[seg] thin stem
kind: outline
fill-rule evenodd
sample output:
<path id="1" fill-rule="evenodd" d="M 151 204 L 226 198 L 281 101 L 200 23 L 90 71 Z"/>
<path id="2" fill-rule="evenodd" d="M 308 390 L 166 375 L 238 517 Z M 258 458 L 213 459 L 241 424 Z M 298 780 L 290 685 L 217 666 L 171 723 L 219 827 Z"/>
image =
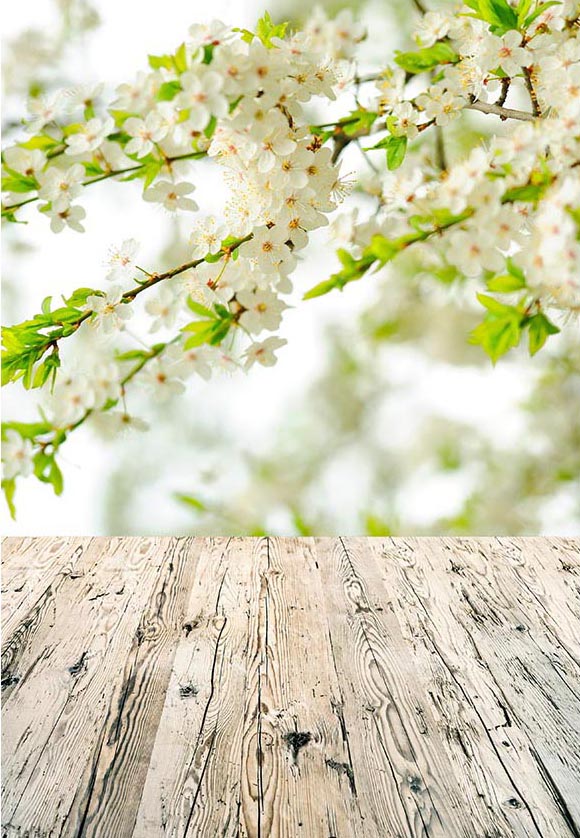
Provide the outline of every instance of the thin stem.
<path id="1" fill-rule="evenodd" d="M 128 291 L 123 294 L 122 299 L 126 303 L 134 300 L 142 292 L 163 281 L 174 277 L 192 268 L 196 267 L 205 261 L 205 257 L 201 257 L 159 274 L 151 274 L 148 280 L 140 284 L 135 288 Z M 244 243 L 248 241 L 252 238 L 252 233 L 245 237 L 236 241 L 233 245 L 221 251 L 222 255 L 228 258 L 234 252 Z"/>
<path id="2" fill-rule="evenodd" d="M 146 166 L 146 163 L 141 163 L 136 165 L 117 170 L 113 170 L 109 171 L 83 182 L 83 188 L 117 176 L 141 170 Z M 206 156 L 207 152 L 192 152 L 187 154 L 166 158 L 165 162 L 169 165 L 174 162 L 187 159 L 198 159 Z M 2 208 L 2 215 L 12 212 L 21 207 L 32 202 L 39 200 L 39 194 L 18 203 L 9 205 Z"/>
<path id="3" fill-rule="evenodd" d="M 446 171 L 448 167 L 442 126 L 435 126 L 435 161 L 438 168 L 442 171 Z"/>
<path id="4" fill-rule="evenodd" d="M 120 384 L 122 391 L 122 395 L 124 398 L 124 388 L 150 361 L 162 354 L 168 346 L 177 340 L 179 336 L 169 341 L 159 345 L 150 350 L 150 352 L 136 363 L 130 371 L 121 379 Z M 87 421 L 90 416 L 97 412 L 106 412 L 102 408 L 98 411 L 94 408 L 88 408 L 85 412 L 76 422 L 64 429 L 66 435 L 58 447 L 63 443 L 71 432 L 75 430 Z M 119 402 L 118 398 L 110 407 L 114 407 Z"/>
<path id="5" fill-rule="evenodd" d="M 535 88 L 533 83 L 531 70 L 529 68 L 523 67 L 524 80 L 529 94 L 533 112 L 535 117 L 541 117 L 542 115 Z"/>

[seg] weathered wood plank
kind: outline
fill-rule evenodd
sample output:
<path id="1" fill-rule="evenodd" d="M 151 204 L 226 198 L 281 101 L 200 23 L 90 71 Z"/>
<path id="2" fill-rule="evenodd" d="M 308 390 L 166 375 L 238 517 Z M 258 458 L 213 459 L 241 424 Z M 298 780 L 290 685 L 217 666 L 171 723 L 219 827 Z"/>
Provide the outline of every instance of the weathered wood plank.
<path id="1" fill-rule="evenodd" d="M 72 573 L 77 560 L 88 547 L 92 539 L 71 537 L 55 538 L 44 537 L 36 539 L 7 538 L 3 541 L 2 574 L 2 627 L 3 645 L 10 640 L 12 634 L 35 603 L 46 597 L 48 590 L 54 582 L 57 587 L 67 573 Z"/>
<path id="2" fill-rule="evenodd" d="M 385 591 L 367 539 L 341 539 L 342 555 L 338 554 L 338 573 L 342 577 L 345 596 L 349 606 L 349 622 L 359 633 L 360 652 L 358 700 L 366 710 L 368 720 L 375 729 L 377 739 L 376 746 L 391 776 L 390 797 L 400 801 L 402 822 L 388 827 L 403 834 L 456 835 L 472 835 L 474 827 L 481 829 L 481 834 L 492 834 L 497 825 L 484 815 L 479 817 L 476 795 L 471 810 L 463 806 L 464 796 L 460 790 L 460 778 L 454 776 L 453 766 L 444 744 L 429 701 L 417 687 L 419 677 L 411 643 L 403 636 L 397 613 Z M 336 647 L 352 652 L 353 644 L 343 639 Z M 349 663 L 348 652 L 343 655 L 342 670 L 347 677 Z M 334 604 L 326 609 L 329 615 L 336 612 Z"/>
<path id="3" fill-rule="evenodd" d="M 438 540 L 435 549 L 442 553 L 447 546 L 462 556 L 461 574 L 455 574 L 451 580 L 456 606 L 456 621 L 461 625 L 502 691 L 510 711 L 519 721 L 519 727 L 525 729 L 531 741 L 530 752 L 539 769 L 551 778 L 552 785 L 568 803 L 569 812 L 561 813 L 580 823 L 580 799 L 572 799 L 580 774 L 580 685 L 578 665 L 566 655 L 562 656 L 557 623 L 547 624 L 544 617 L 549 613 L 550 586 L 547 579 L 535 597 L 542 599 L 542 609 L 528 611 L 529 619 L 521 608 L 521 589 L 510 584 L 512 564 L 511 552 L 516 551 L 518 579 L 527 563 L 523 559 L 524 551 L 504 540 L 499 547 L 488 545 L 486 551 L 488 559 L 476 570 L 469 558 L 473 549 L 471 542 Z M 537 580 L 537 568 L 533 567 L 533 578 Z M 556 753 L 552 744 L 557 740 L 559 744 Z"/>
<path id="4" fill-rule="evenodd" d="M 266 688 L 262 691 L 260 712 L 255 714 L 259 722 L 265 763 L 270 763 L 276 771 L 276 789 L 272 804 L 271 832 L 272 836 L 323 835 L 339 835 L 362 836 L 364 824 L 358 803 L 343 720 L 338 679 L 334 669 L 318 564 L 313 542 L 305 539 L 269 539 L 266 568 L 262 574 L 263 605 L 267 618 L 265 650 L 264 681 L 277 684 L 278 703 L 268 703 Z"/>
<path id="5" fill-rule="evenodd" d="M 466 570 L 452 548 L 448 553 L 439 548 L 439 539 L 392 539 L 380 547 L 380 564 L 387 588 L 397 592 L 395 602 L 401 623 L 407 625 L 407 635 L 413 638 L 415 654 L 423 661 L 422 675 L 423 689 L 430 696 L 447 732 L 446 743 L 455 762 L 457 779 L 468 778 L 465 793 L 475 790 L 487 808 L 487 815 L 499 832 L 518 836 L 570 834 L 547 788 L 540 782 L 527 735 L 512 712 L 504 691 L 473 639 L 472 626 L 480 617 L 476 592 L 469 587 L 463 601 L 456 579 L 464 580 Z M 473 547 L 479 550 L 480 540 L 473 540 Z M 511 630 L 515 637 L 519 634 L 514 623 Z"/>
<path id="6" fill-rule="evenodd" d="M 235 834 L 239 804 L 240 765 L 233 755 L 239 752 L 241 743 L 248 632 L 251 565 L 247 560 L 248 547 L 242 540 L 222 539 L 206 541 L 197 565 L 180 637 L 134 831 L 135 837 L 217 835 Z"/>
<path id="7" fill-rule="evenodd" d="M 13 639 L 21 642 L 18 655 L 20 677 L 17 687 L 5 701 L 4 712 L 9 722 L 3 726 L 3 750 L 13 754 L 3 770 L 3 821 L 10 834 L 24 834 L 32 823 L 39 834 L 77 835 L 70 825 L 76 818 L 74 800 L 87 794 L 83 775 L 88 770 L 98 728 L 114 705 L 114 691 L 120 680 L 120 663 L 130 646 L 163 554 L 158 539 L 93 540 L 77 561 L 74 574 L 65 575 L 50 608 L 34 607 L 34 617 L 28 620 L 35 629 L 28 634 L 17 631 Z M 126 570 L 132 563 L 136 570 Z"/>
<path id="8" fill-rule="evenodd" d="M 65 835 L 95 838 L 132 835 L 149 766 L 152 751 L 170 677 L 174 657 L 185 616 L 185 607 L 202 541 L 189 539 L 171 539 L 164 550 L 162 561 L 144 606 L 128 652 L 119 662 L 123 669 L 115 700 L 111 702 L 105 723 L 99 733 L 87 781 L 78 791 Z"/>

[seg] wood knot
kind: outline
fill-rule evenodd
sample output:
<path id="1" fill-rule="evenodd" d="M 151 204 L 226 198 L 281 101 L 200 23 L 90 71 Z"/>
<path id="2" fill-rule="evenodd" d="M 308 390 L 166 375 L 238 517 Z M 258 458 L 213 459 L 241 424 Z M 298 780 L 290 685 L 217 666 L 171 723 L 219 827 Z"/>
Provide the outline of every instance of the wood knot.
<path id="1" fill-rule="evenodd" d="M 83 652 L 79 660 L 72 665 L 68 668 L 69 673 L 73 676 L 77 676 L 82 670 L 86 668 L 87 652 Z"/>
<path id="2" fill-rule="evenodd" d="M 311 742 L 312 738 L 312 734 L 307 731 L 291 731 L 283 735 L 284 741 L 290 750 L 292 755 L 293 761 L 296 762 L 300 750 Z"/>
<path id="3" fill-rule="evenodd" d="M 179 686 L 179 694 L 182 699 L 193 697 L 197 696 L 199 692 L 199 688 L 190 682 L 189 684 Z"/>
<path id="4" fill-rule="evenodd" d="M 412 792 L 417 793 L 422 790 L 422 785 L 421 780 L 418 776 L 409 777 L 409 787 Z"/>

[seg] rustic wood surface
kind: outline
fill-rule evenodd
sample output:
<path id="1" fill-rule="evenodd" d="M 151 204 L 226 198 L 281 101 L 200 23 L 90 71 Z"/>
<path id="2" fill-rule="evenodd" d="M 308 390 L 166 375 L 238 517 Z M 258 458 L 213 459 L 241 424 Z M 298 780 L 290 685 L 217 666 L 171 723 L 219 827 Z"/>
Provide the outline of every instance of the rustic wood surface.
<path id="1" fill-rule="evenodd" d="M 580 837 L 580 539 L 300 539 L 72 538 L 5 539 L 3 543 L 2 680 L 3 709 L 2 838 L 131 838 L 234 838 L 415 838 Z"/>

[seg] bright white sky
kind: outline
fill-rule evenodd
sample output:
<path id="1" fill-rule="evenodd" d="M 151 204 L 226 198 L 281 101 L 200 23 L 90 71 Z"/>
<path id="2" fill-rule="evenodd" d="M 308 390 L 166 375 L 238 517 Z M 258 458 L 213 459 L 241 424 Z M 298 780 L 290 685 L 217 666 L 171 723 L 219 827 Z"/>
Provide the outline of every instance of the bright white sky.
<path id="1" fill-rule="evenodd" d="M 40 300 L 49 293 L 66 291 L 80 285 L 98 287 L 102 284 L 102 263 L 109 246 L 131 236 L 143 241 L 140 263 L 155 267 L 168 219 L 160 211 L 138 199 L 138 187 L 110 184 L 108 189 L 96 189 L 82 198 L 87 210 L 87 232 L 82 236 L 68 230 L 55 237 L 35 211 L 28 212 L 29 226 L 18 229 L 19 240 L 35 246 L 5 258 L 5 274 L 19 289 L 17 304 L 10 307 L 10 317 L 24 317 L 36 309 Z M 281 415 L 301 393 L 321 363 L 322 330 L 325 322 L 351 317 L 370 292 L 361 282 L 353 293 L 331 295 L 288 313 L 282 334 L 290 341 L 275 369 L 256 369 L 247 377 L 221 378 L 209 385 L 197 383 L 191 396 L 193 405 L 202 401 L 224 407 L 244 449 L 260 443 L 271 433 Z M 191 23 L 217 18 L 250 28 L 259 15 L 258 3 L 238 0 L 186 3 L 181 0 L 165 0 L 154 15 L 143 12 L 148 5 L 134 0 L 95 0 L 102 22 L 100 29 L 89 35 L 83 47 L 72 50 L 65 71 L 75 82 L 101 80 L 116 84 L 145 66 L 147 53 L 162 53 L 178 46 Z M 497 370 L 427 366 L 415 355 L 396 350 L 392 358 L 393 376 L 416 382 L 405 401 L 393 406 L 389 427 L 410 428 L 408 417 L 434 407 L 453 418 L 470 419 L 485 417 L 489 428 L 508 441 L 521 430 L 513 406 L 527 390 L 516 369 L 500 366 Z M 64 465 L 66 489 L 62 498 L 56 500 L 50 490 L 31 480 L 19 482 L 17 522 L 3 522 L 5 534 L 89 534 L 101 532 L 100 496 L 114 457 L 114 448 L 99 445 L 90 432 L 81 431 L 67 444 Z M 4 37 L 8 37 L 29 26 L 53 28 L 53 4 L 47 0 L 7 5 L 4 11 Z M 299 270 L 295 283 L 302 290 L 330 273 L 332 266 L 323 248 L 314 246 L 310 255 Z M 219 208 L 220 191 L 209 176 L 196 173 L 197 200 L 208 212 Z M 444 513 L 455 499 L 433 491 L 425 498 L 425 486 L 417 484 L 408 500 L 420 520 L 423 503 L 438 503 Z M 26 408 L 17 388 L 9 388 L 3 403 L 6 418 L 22 418 Z"/>

